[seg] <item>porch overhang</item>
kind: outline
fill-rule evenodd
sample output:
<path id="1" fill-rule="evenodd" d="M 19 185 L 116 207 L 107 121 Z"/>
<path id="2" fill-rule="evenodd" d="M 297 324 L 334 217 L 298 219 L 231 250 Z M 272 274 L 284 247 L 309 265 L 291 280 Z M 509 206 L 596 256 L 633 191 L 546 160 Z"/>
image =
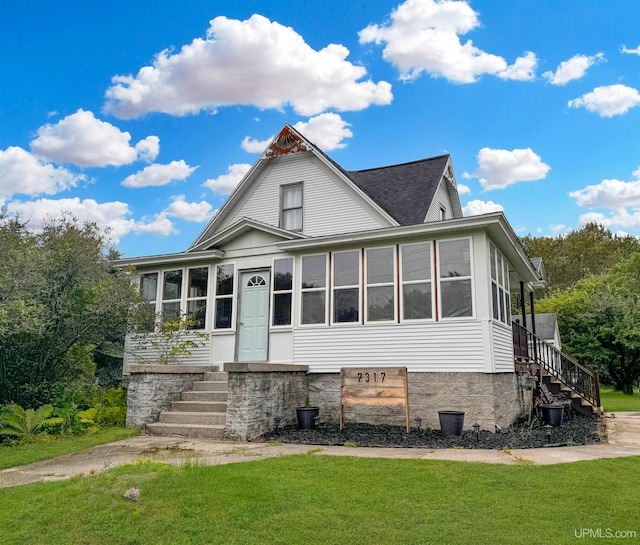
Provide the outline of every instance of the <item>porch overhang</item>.
<path id="1" fill-rule="evenodd" d="M 124 258 L 114 261 L 113 266 L 123 268 L 128 267 L 145 268 L 163 265 L 205 262 L 222 259 L 226 253 L 221 250 L 215 249 L 206 251 L 194 252 L 184 252 L 169 254 L 163 254 L 131 258 Z"/>

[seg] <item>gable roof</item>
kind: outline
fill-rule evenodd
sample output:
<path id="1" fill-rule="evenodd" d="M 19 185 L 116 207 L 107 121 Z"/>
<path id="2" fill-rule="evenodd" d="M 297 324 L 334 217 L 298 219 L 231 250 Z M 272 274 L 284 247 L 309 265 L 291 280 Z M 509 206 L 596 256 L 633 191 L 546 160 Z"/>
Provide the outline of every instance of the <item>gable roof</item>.
<path id="1" fill-rule="evenodd" d="M 347 175 L 367 194 L 397 221 L 402 225 L 413 225 L 423 223 L 451 156 L 447 154 L 434 157 L 401 164 L 356 171 L 346 171 Z"/>
<path id="2" fill-rule="evenodd" d="M 535 325 L 536 335 L 546 341 L 555 339 L 558 329 L 557 317 L 555 313 L 535 313 Z M 533 330 L 531 314 L 526 314 L 528 330 Z M 513 322 L 514 321 L 522 322 L 522 315 L 512 315 Z"/>

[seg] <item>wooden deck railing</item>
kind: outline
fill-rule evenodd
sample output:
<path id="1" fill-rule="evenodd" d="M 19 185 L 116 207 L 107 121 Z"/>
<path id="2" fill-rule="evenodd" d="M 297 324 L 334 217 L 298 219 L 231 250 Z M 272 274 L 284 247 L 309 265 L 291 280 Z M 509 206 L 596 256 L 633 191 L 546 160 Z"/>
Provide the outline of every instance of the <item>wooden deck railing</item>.
<path id="1" fill-rule="evenodd" d="M 596 407 L 600 407 L 600 389 L 598 373 L 589 370 L 572 359 L 552 345 L 539 338 L 517 322 L 512 322 L 514 353 L 516 361 L 524 361 L 536 364 L 542 367 L 546 372 L 560 380 L 566 385 Z"/>

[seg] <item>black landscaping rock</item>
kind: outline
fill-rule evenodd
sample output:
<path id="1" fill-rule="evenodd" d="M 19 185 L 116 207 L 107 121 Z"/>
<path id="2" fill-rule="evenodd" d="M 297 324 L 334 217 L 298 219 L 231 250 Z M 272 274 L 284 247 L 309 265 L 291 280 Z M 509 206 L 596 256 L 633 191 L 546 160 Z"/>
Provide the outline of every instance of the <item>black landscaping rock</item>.
<path id="1" fill-rule="evenodd" d="M 602 439 L 602 426 L 600 418 L 579 415 L 571 418 L 558 427 L 549 429 L 539 420 L 535 418 L 530 422 L 524 421 L 498 432 L 481 431 L 477 434 L 472 431 L 464 431 L 462 436 L 447 437 L 440 430 L 411 428 L 411 433 L 407 433 L 405 427 L 397 426 L 360 424 L 346 424 L 341 431 L 338 424 L 321 424 L 314 430 L 301 430 L 291 426 L 264 434 L 260 439 L 266 442 L 277 442 L 316 445 L 342 445 L 362 447 L 390 447 L 403 448 L 420 447 L 437 449 L 461 447 L 467 449 L 521 449 L 554 446 L 586 445 L 600 443 Z"/>

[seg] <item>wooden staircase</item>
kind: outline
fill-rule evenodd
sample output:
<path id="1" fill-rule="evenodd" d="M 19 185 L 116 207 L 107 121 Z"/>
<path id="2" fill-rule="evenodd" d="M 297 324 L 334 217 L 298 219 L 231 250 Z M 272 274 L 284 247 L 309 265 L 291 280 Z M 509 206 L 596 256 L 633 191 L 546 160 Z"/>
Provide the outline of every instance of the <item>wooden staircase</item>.
<path id="1" fill-rule="evenodd" d="M 222 439 L 225 431 L 228 390 L 228 376 L 226 372 L 215 371 L 204 373 L 204 379 L 193 383 L 192 390 L 181 393 L 181 399 L 171 403 L 170 409 L 161 413 L 159 418 L 159 422 L 146 425 L 146 431 L 152 435 L 173 436 L 184 436 L 196 438 Z"/>
<path id="2" fill-rule="evenodd" d="M 583 414 L 599 414 L 603 412 L 600 401 L 600 389 L 598 373 L 590 371 L 553 346 L 539 338 L 516 322 L 512 323 L 513 332 L 514 352 L 516 364 L 516 369 L 525 369 L 538 378 L 541 395 L 546 398 L 542 385 L 546 385 L 553 396 L 561 397 L 571 402 L 571 407 L 576 411 Z"/>

